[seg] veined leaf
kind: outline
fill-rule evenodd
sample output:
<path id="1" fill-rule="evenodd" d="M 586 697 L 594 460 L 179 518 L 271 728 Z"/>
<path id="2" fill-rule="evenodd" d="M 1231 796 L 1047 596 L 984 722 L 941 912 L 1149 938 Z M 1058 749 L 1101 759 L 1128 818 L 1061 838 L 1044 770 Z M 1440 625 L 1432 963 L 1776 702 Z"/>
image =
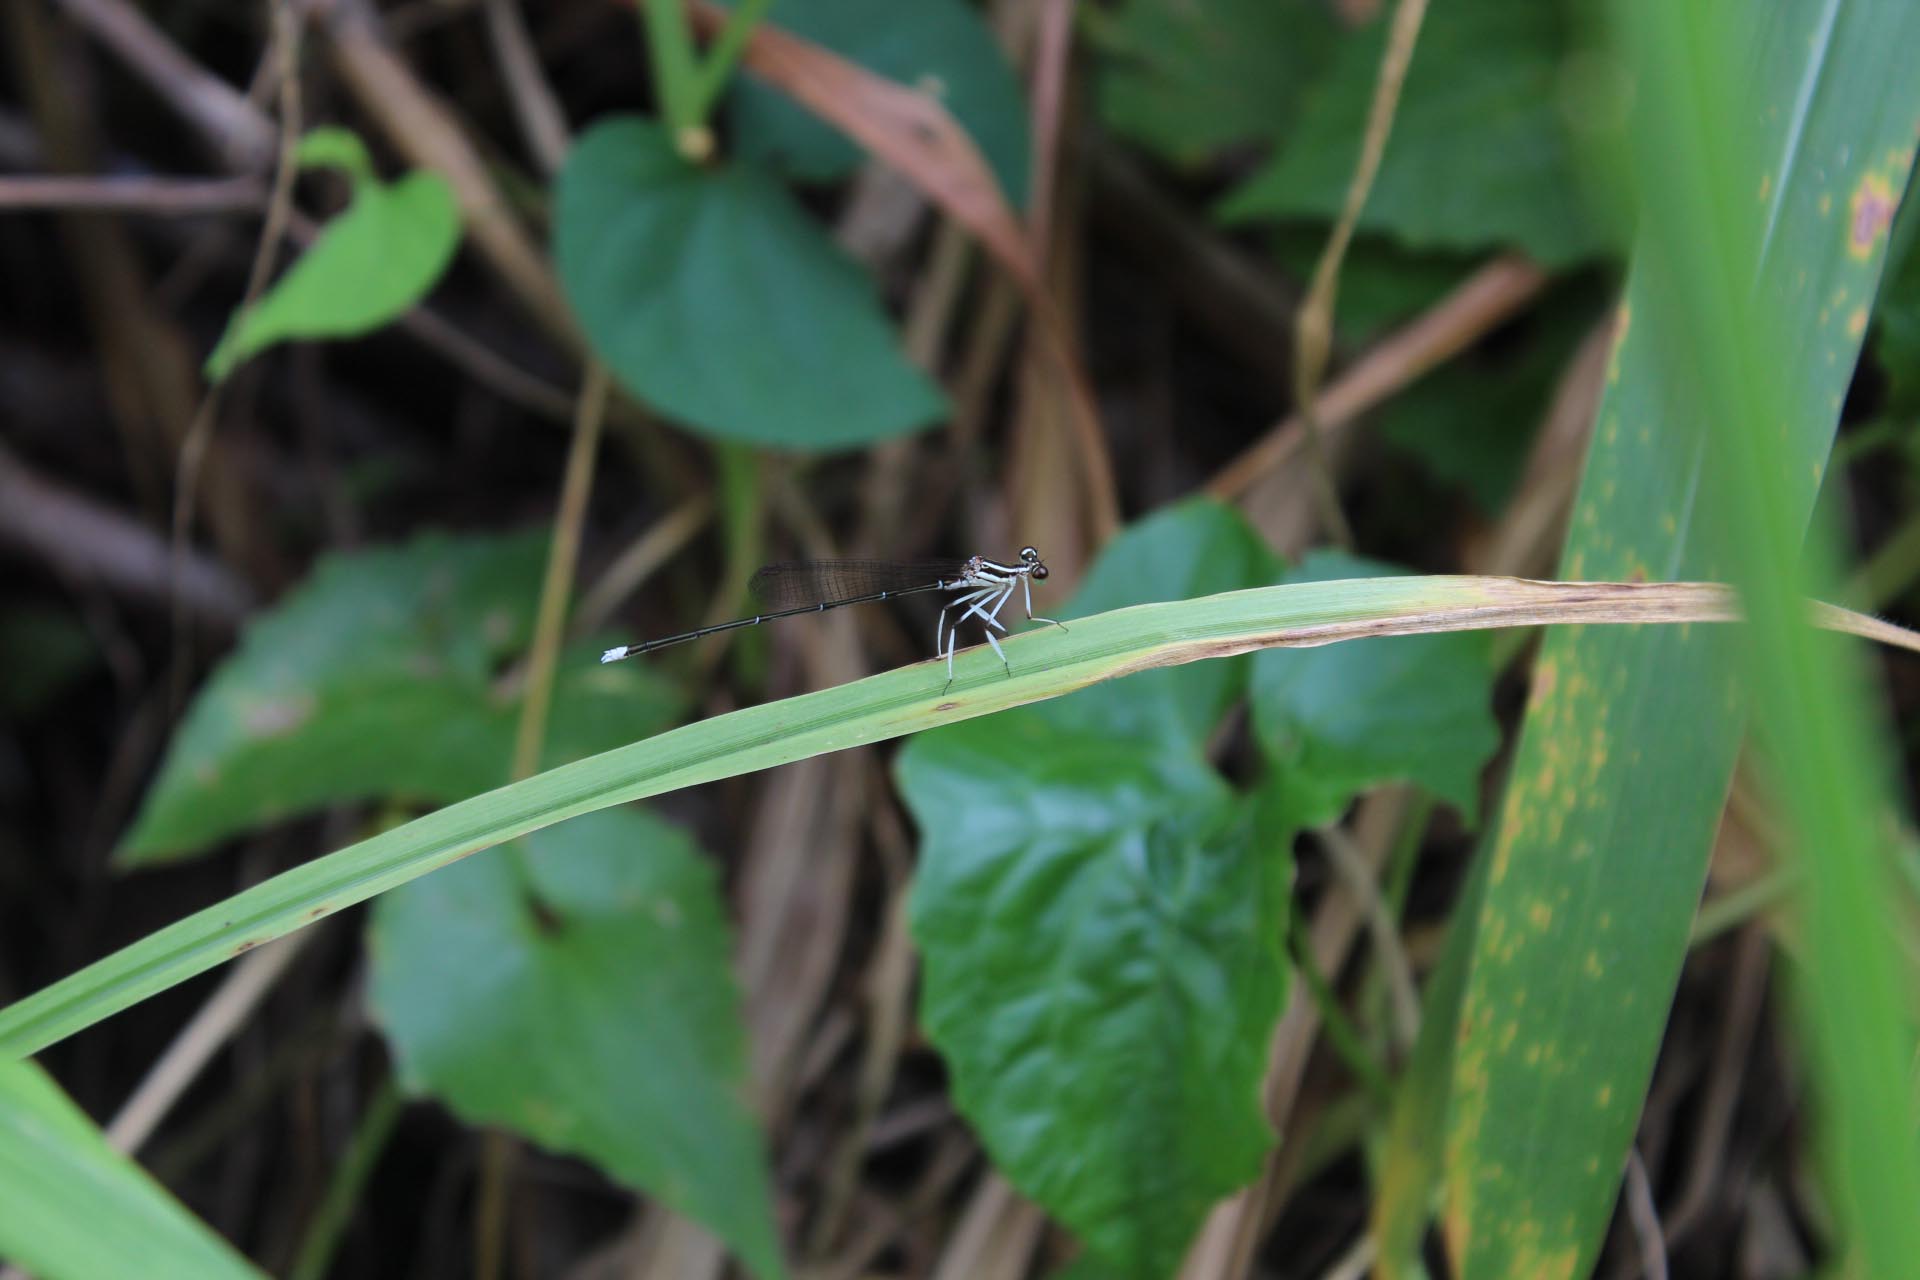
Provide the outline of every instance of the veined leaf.
<path id="1" fill-rule="evenodd" d="M 1283 933 L 1291 835 L 1236 796 L 1203 756 L 1206 736 L 1239 691 L 1244 662 L 1184 667 L 920 736 L 899 757 L 900 788 L 924 835 L 912 904 L 914 936 L 924 955 L 922 1017 L 952 1071 L 955 1099 L 1010 1181 L 1069 1227 L 1120 1274 L 1155 1278 L 1171 1272 L 1211 1203 L 1255 1178 L 1272 1136 L 1258 1107 L 1267 1044 L 1284 987 Z M 1270 579 L 1272 560 L 1236 513 L 1199 501 L 1169 509 L 1127 530 L 1105 550 L 1066 616 L 1164 587 L 1229 586 Z"/>
<path id="2" fill-rule="evenodd" d="M 585 1156 L 612 1176 L 707 1224 L 764 1278 L 782 1274 L 761 1140 L 745 1105 L 745 1042 L 729 964 L 730 943 L 713 870 L 685 835 L 635 809 L 611 809 L 529 837 L 514 854 L 530 879 L 523 885 L 502 849 L 403 886 L 382 898 L 371 917 L 372 1003 L 408 1086 L 440 1098 L 470 1124 L 506 1127 L 552 1150 Z"/>

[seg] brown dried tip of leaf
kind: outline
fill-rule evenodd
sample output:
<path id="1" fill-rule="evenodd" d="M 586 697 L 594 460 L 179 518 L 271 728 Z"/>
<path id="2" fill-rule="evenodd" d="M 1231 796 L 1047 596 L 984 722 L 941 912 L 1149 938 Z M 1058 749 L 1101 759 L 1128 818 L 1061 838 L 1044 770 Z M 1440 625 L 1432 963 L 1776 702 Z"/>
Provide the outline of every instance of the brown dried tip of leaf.
<path id="1" fill-rule="evenodd" d="M 934 96 L 875 74 L 811 42 L 762 21 L 748 38 L 742 58 L 746 67 L 897 170 L 949 216 L 972 232 L 995 258 L 1030 292 L 1038 286 L 1038 273 L 1022 228 L 977 146 Z M 689 7 L 697 30 L 706 38 L 715 35 L 727 21 L 727 12 L 704 0 L 695 0 Z"/>

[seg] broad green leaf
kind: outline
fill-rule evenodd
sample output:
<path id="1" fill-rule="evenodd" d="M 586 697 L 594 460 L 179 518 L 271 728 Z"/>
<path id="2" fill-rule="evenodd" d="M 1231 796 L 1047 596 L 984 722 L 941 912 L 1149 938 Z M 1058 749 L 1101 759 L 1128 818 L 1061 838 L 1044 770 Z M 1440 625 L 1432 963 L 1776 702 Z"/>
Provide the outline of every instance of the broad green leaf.
<path id="1" fill-rule="evenodd" d="M 1268 650 L 1254 655 L 1250 694 L 1255 732 L 1274 773 L 1273 785 L 1288 824 L 1311 828 L 1335 820 L 1361 791 L 1389 781 L 1414 781 L 1455 806 L 1471 820 L 1478 814 L 1479 776 L 1501 740 L 1491 707 L 1493 673 L 1488 638 L 1482 633 L 1385 638 L 1307 650 Z M 1337 552 L 1315 552 L 1285 580 L 1297 582 L 1388 576 L 1400 572 L 1394 567 Z"/>
<path id="2" fill-rule="evenodd" d="M 1029 176 L 1027 111 L 1019 82 L 977 8 L 956 0 L 917 0 L 905 6 L 894 0 L 783 0 L 770 14 L 771 22 L 896 82 L 934 95 L 973 139 L 1014 207 L 1024 207 Z M 736 82 L 731 109 L 736 145 L 742 158 L 776 166 L 797 177 L 823 181 L 845 176 L 858 165 L 861 153 L 853 142 L 749 73 Z"/>
<path id="3" fill-rule="evenodd" d="M 238 650 L 221 664 L 190 710 L 120 852 L 123 861 L 139 865 L 192 852 L 242 830 L 339 802 L 379 798 L 444 803 L 478 793 L 505 777 L 519 713 L 519 690 L 503 680 L 502 667 L 528 643 L 545 557 L 543 535 L 467 538 L 427 535 L 396 548 L 329 556 L 287 600 L 249 626 Z M 640 665 L 604 666 L 591 659 L 602 645 L 592 638 L 570 648 L 559 667 L 545 757 L 551 763 L 604 749 L 658 728 L 678 701 Z"/>
<path id="4" fill-rule="evenodd" d="M 1308 0 L 1129 0 L 1109 14 L 1093 7 L 1083 11 L 1104 61 L 1097 81 L 1100 116 L 1113 131 L 1182 166 L 1200 165 L 1232 145 L 1284 136 L 1294 120 L 1307 85 L 1332 54 L 1337 30 L 1325 5 Z"/>
<path id="5" fill-rule="evenodd" d="M 1571 355 L 1601 310 L 1589 288 L 1575 287 L 1560 294 L 1483 350 L 1451 361 L 1420 380 L 1382 407 L 1373 424 L 1382 436 L 1421 459 L 1437 478 L 1464 487 L 1485 513 L 1502 509 L 1525 463 L 1528 450 Z"/>
<path id="6" fill-rule="evenodd" d="M 1458 1030 L 1457 1069 L 1448 1116 L 1446 1233 L 1461 1276 L 1582 1275 L 1591 1267 L 1609 1217 L 1675 987 L 1744 724 L 1737 637 L 1721 628 L 1555 629 L 1546 635 L 1500 820 Z M 1768 169 L 1738 175 L 1741 195 L 1722 194 L 1766 221 L 1760 261 L 1737 268 L 1754 289 L 1750 304 L 1788 325 L 1790 367 L 1779 371 L 1791 394 L 1747 426 L 1789 450 L 1779 514 L 1801 525 L 1809 512 L 1865 325 L 1851 318 L 1872 301 L 1885 244 L 1885 219 L 1862 218 L 1856 200 L 1902 189 L 1920 115 L 1920 83 L 1907 66 L 1920 42 L 1920 9 L 1912 6 L 1785 6 L 1745 29 L 1751 43 L 1738 51 L 1751 121 L 1764 131 Z M 1620 339 L 1575 507 L 1561 576 L 1570 579 L 1719 577 L 1706 513 L 1731 464 L 1702 434 L 1697 373 L 1674 368 L 1640 316 L 1647 289 L 1667 287 L 1641 263 L 1629 284 Z"/>
<path id="7" fill-rule="evenodd" d="M 0 722 L 29 720 L 47 707 L 97 659 L 97 649 L 90 635 L 71 614 L 41 607 L 23 606 L 0 615 Z"/>
<path id="8" fill-rule="evenodd" d="M 300 866 L 208 907 L 0 1010 L 0 1054 L 27 1055 L 250 949 L 474 853 L 582 814 L 665 792 L 966 721 L 1160 668 L 1210 661 L 1278 645 L 1320 645 L 1365 637 L 1565 622 L 1706 623 L 1730 618 L 1735 603 L 1725 590 L 1702 584 L 1553 584 L 1501 578 L 1430 577 L 1291 584 L 1125 608 L 1075 621 L 1070 631 L 1042 626 L 1004 642 L 1012 674 L 984 646 L 961 655 L 950 687 L 943 661 L 927 661 L 845 685 L 689 724 L 454 804 Z M 1920 651 L 1920 638 L 1858 615 L 1823 617 L 1824 624 Z"/>
<path id="9" fill-rule="evenodd" d="M 575 143 L 559 180 L 554 250 L 563 286 L 594 348 L 620 382 L 643 401 L 703 432 L 722 438 L 795 449 L 826 449 L 867 443 L 927 425 L 945 414 L 944 399 L 924 375 L 907 363 L 869 282 L 767 173 L 750 163 L 697 168 L 681 160 L 658 125 L 636 118 L 614 118 L 597 124 Z"/>
<path id="10" fill-rule="evenodd" d="M 327 225 L 305 254 L 252 306 L 235 316 L 207 363 L 206 374 L 215 382 L 223 381 L 242 361 L 277 343 L 292 339 L 357 337 L 378 329 L 408 310 L 427 294 L 449 265 L 460 240 L 460 219 L 452 187 L 433 172 L 414 172 L 389 185 L 377 181 L 358 138 L 342 130 L 322 130 L 302 141 L 301 163 L 344 168 L 353 180 L 352 204 Z"/>
<path id="11" fill-rule="evenodd" d="M 506 1127 L 552 1150 L 585 1157 L 611 1176 L 708 1225 L 764 1278 L 782 1274 L 759 1131 L 745 1106 L 745 1048 L 736 992 L 728 967 L 729 939 L 713 869 L 682 832 L 631 808 L 605 810 L 406 885 L 382 898 L 371 917 L 371 1004 L 393 1048 L 404 1084 L 443 1101 L 471 1125 Z"/>
<path id="12" fill-rule="evenodd" d="M 1252 1179 L 1271 1137 L 1256 1103 L 1267 1041 L 1282 991 L 1288 832 L 1254 822 L 1202 754 L 1207 735 L 1242 687 L 1242 661 L 1155 672 L 1026 710 L 921 735 L 900 756 L 901 789 L 925 836 L 912 906 L 914 935 L 924 954 L 923 1018 L 953 1072 L 955 1099 L 1010 1180 L 1076 1232 L 1097 1255 L 1135 1276 L 1169 1273 L 1212 1202 Z M 1214 503 L 1189 502 L 1143 520 L 1109 544 L 1065 614 L 1121 606 L 1159 590 L 1217 590 L 1269 581 L 1272 560 L 1238 515 Z"/>
<path id="13" fill-rule="evenodd" d="M 255 1278 L 262 1274 L 130 1160 L 110 1148 L 99 1130 L 36 1064 L 0 1059 L 0 1257 L 46 1280 L 89 1280 L 93 1277 L 138 1276 L 152 1280 L 216 1280 L 223 1277 Z"/>
<path id="14" fill-rule="evenodd" d="M 1389 234 L 1412 248 L 1482 249 L 1493 246 L 1520 247 L 1548 266 L 1599 255 L 1607 246 L 1598 224 L 1583 205 L 1574 155 L 1559 115 L 1557 91 L 1574 24 L 1565 5 L 1554 3 L 1513 3 L 1509 0 L 1452 0 L 1431 6 L 1419 36 L 1381 166 L 1359 226 Z M 1282 140 L 1271 163 L 1226 201 L 1220 213 L 1230 221 L 1334 216 L 1342 205 L 1358 152 L 1384 46 L 1386 22 L 1377 21 L 1344 41 L 1327 76 L 1310 96 L 1298 127 Z"/>
<path id="15" fill-rule="evenodd" d="M 1193 753 L 1147 741 L 1062 729 L 1027 710 L 920 737 L 899 758 L 901 789 L 924 834 L 912 904 L 913 934 L 923 954 L 922 1018 L 951 1070 L 953 1096 L 1004 1174 L 1124 1274 L 1151 1278 L 1170 1275 L 1212 1202 L 1255 1179 L 1272 1136 L 1258 1104 L 1267 1044 L 1285 986 L 1282 934 L 1290 865 L 1285 839 L 1263 840 L 1221 779 Z"/>

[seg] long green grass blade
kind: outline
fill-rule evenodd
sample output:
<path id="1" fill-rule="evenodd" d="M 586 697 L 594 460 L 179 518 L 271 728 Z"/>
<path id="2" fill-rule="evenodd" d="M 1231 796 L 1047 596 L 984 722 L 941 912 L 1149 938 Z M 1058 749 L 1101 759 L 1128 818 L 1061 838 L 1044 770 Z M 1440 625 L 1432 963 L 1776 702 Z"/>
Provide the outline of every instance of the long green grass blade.
<path id="1" fill-rule="evenodd" d="M 169 926 L 0 1012 L 0 1052 L 24 1056 L 263 943 L 471 854 L 554 823 L 605 807 L 997 712 L 1140 671 L 1281 645 L 1315 645 L 1376 636 L 1580 621 L 1670 623 L 1727 620 L 1734 616 L 1731 594 L 1712 584 L 1546 583 L 1483 577 L 1407 577 L 1300 583 L 1116 610 L 1016 637 L 1006 645 L 1011 675 L 984 649 L 964 655 L 947 691 L 944 663 L 926 662 L 820 692 L 722 715 L 576 762 L 448 807 L 293 869 Z M 1869 619 L 1828 617 L 1827 624 L 1861 628 L 1911 645 L 1920 641 Z"/>
<path id="2" fill-rule="evenodd" d="M 1816 402 L 1825 380 L 1790 355 L 1805 326 L 1773 307 L 1752 307 L 1753 261 L 1775 243 L 1780 224 L 1744 199 L 1752 171 L 1765 165 L 1743 132 L 1751 114 L 1739 91 L 1745 69 L 1728 56 L 1744 33 L 1729 6 L 1646 6 L 1633 9 L 1632 41 L 1649 115 L 1676 127 L 1637 131 L 1648 326 L 1669 380 L 1697 388 L 1701 436 L 1727 470 L 1708 507 L 1754 625 L 1739 632 L 1765 770 L 1794 837 L 1788 847 L 1806 874 L 1801 902 L 1807 947 L 1798 995 L 1816 1090 L 1817 1133 L 1837 1213 L 1837 1253 L 1854 1273 L 1908 1274 L 1920 1255 L 1920 1160 L 1913 1089 L 1912 968 L 1896 941 L 1909 924 L 1896 918 L 1884 754 L 1865 709 L 1857 654 L 1806 626 L 1799 605 L 1802 582 L 1831 572 L 1818 528 L 1811 556 L 1798 554 L 1803 522 L 1795 505 L 1805 488 L 1789 434 L 1763 429 L 1782 408 Z M 1920 99 L 1911 70 L 1920 28 L 1913 6 L 1861 6 L 1847 10 L 1884 19 L 1822 36 L 1874 36 L 1872 46 L 1839 44 L 1846 77 L 1822 76 L 1828 110 L 1840 103 L 1863 151 L 1855 167 L 1838 161 L 1826 197 L 1847 210 L 1824 238 L 1855 262 L 1877 266 L 1886 246 L 1896 195 L 1907 186 Z M 1863 287 L 1858 297 L 1829 302 L 1826 329 L 1856 334 L 1872 293 Z M 1905 135 L 1877 146 L 1875 122 Z"/>
<path id="3" fill-rule="evenodd" d="M 1458 1016 L 1433 1011 L 1431 1034 L 1460 1037 L 1447 1125 L 1447 1238 L 1462 1276 L 1580 1276 L 1591 1266 L 1607 1223 L 1663 1030 L 1742 732 L 1747 680 L 1733 633 L 1699 628 L 1573 629 L 1552 632 L 1537 663 L 1532 699 L 1494 842 L 1471 970 Z M 1648 323 L 1667 284 L 1655 263 L 1638 261 L 1562 567 L 1566 578 L 1716 578 L 1727 561 L 1710 529 L 1711 493 L 1744 480 L 1733 464 L 1768 442 L 1773 518 L 1797 540 L 1813 503 L 1882 263 L 1886 235 L 1860 219 L 1888 214 L 1913 152 L 1920 88 L 1910 63 L 1920 40 L 1920 6 L 1809 4 L 1770 6 L 1742 18 L 1727 55 L 1737 59 L 1738 119 L 1756 121 L 1767 160 L 1750 163 L 1711 198 L 1762 227 L 1739 267 L 1743 299 L 1719 315 L 1688 317 L 1694 326 L 1728 328 L 1759 312 L 1778 318 L 1783 338 L 1775 399 L 1738 404 L 1738 439 L 1704 429 L 1730 406 L 1704 398 L 1698 370 L 1677 367 L 1666 354 L 1702 336 Z M 1674 254 L 1720 252 L 1719 233 Z M 1690 116 L 1662 127 L 1695 128 Z"/>
<path id="4" fill-rule="evenodd" d="M 0 1060 L 0 1257 L 45 1277 L 138 1276 L 162 1280 L 252 1280 L 262 1274 L 122 1153 L 113 1150 L 91 1120 L 34 1064 Z"/>

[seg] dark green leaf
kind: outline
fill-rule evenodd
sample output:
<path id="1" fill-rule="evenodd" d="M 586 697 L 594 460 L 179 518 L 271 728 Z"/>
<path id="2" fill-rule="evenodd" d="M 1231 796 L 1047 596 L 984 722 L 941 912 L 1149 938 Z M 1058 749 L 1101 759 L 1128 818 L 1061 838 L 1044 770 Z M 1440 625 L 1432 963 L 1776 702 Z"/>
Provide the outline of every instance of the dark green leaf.
<path id="1" fill-rule="evenodd" d="M 253 1278 L 261 1274 L 126 1157 L 110 1148 L 103 1135 L 36 1064 L 0 1058 L 0 1257 L 49 1280 L 92 1277 L 138 1276 L 155 1280 L 219 1280 L 226 1277 Z"/>
<path id="2" fill-rule="evenodd" d="M 889 79 L 935 95 L 978 146 L 1016 209 L 1025 203 L 1029 169 L 1027 112 L 1019 83 L 977 9 L 958 0 L 919 0 L 904 6 L 896 0 L 781 0 L 769 20 Z M 738 82 L 731 105 L 737 146 L 742 157 L 777 165 L 792 175 L 813 180 L 837 179 L 852 171 L 861 158 L 857 147 L 836 130 L 749 74 Z"/>
<path id="3" fill-rule="evenodd" d="M 372 1002 L 408 1087 L 437 1096 L 470 1124 L 506 1127 L 552 1150 L 583 1156 L 612 1176 L 709 1226 L 763 1278 L 782 1274 L 761 1139 L 745 1105 L 745 1046 L 736 991 L 728 968 L 729 940 L 713 870 L 683 834 L 634 808 L 590 814 L 402 886 L 379 899 L 371 923 Z"/>
<path id="4" fill-rule="evenodd" d="M 1290 865 L 1284 844 L 1261 840 L 1223 782 L 1193 754 L 1133 739 L 1060 728 L 1025 710 L 925 735 L 911 743 L 898 765 L 903 793 L 925 835 L 912 903 L 914 935 L 924 954 L 922 1017 L 952 1071 L 954 1097 L 1007 1177 L 1128 1276 L 1170 1275 L 1211 1203 L 1253 1179 L 1272 1139 L 1258 1103 L 1267 1042 L 1280 1005 L 1285 968 L 1280 938 Z"/>
<path id="5" fill-rule="evenodd" d="M 443 274 L 460 242 L 460 219 L 452 187 L 435 172 L 415 172 L 388 186 L 375 180 L 359 139 L 343 130 L 322 130 L 303 142 L 302 163 L 345 168 L 355 179 L 350 208 L 328 223 L 314 243 L 256 304 L 236 316 L 207 362 L 207 376 L 222 381 L 239 363 L 269 346 L 290 339 L 358 337 L 386 325 L 424 297 Z"/>
<path id="6" fill-rule="evenodd" d="M 1240 689 L 1245 665 L 1235 660 L 1142 674 L 1046 704 L 921 735 L 900 755 L 901 790 L 926 836 L 913 901 L 913 929 L 926 961 L 922 1016 L 953 1071 L 955 1097 L 1010 1180 L 1078 1233 L 1097 1256 L 1129 1275 L 1164 1275 L 1174 1266 L 1210 1203 L 1253 1178 L 1270 1137 L 1256 1099 L 1285 974 L 1280 949 L 1289 864 L 1287 832 L 1255 824 L 1202 754 L 1206 737 Z M 1131 527 L 1107 548 L 1065 614 L 1261 584 L 1275 576 L 1271 558 L 1236 514 L 1215 504 L 1192 501 Z"/>
<path id="7" fill-rule="evenodd" d="M 926 425 L 945 414 L 944 400 L 926 377 L 907 363 L 866 279 L 765 171 L 747 164 L 697 168 L 680 159 L 657 124 L 635 118 L 615 118 L 596 125 L 573 146 L 559 181 L 554 250 L 563 284 L 594 348 L 621 383 L 648 404 L 716 437 L 797 449 L 823 449 L 866 443 Z"/>
<path id="8" fill-rule="evenodd" d="M 1273 784 L 1288 822 L 1314 827 L 1334 820 L 1361 791 L 1392 780 L 1417 782 L 1473 818 L 1478 812 L 1479 775 L 1500 742 L 1491 707 L 1492 670 L 1487 633 L 1462 632 L 1421 636 L 1383 638 L 1302 650 L 1268 649 L 1254 655 L 1251 694 L 1255 731 L 1274 770 Z M 1335 552 L 1315 552 L 1285 580 L 1299 582 L 1394 576 L 1402 572 L 1394 567 Z"/>
<path id="9" fill-rule="evenodd" d="M 1559 115 L 1555 94 L 1571 39 L 1571 21 L 1563 5 L 1501 0 L 1451 0 L 1431 7 L 1416 46 L 1383 161 L 1359 226 L 1393 235 L 1410 247 L 1472 250 L 1500 246 L 1520 247 L 1550 266 L 1591 257 L 1607 247 L 1598 223 L 1584 207 L 1575 159 Z M 1384 20 L 1346 39 L 1327 78 L 1311 93 L 1298 128 L 1283 140 L 1271 164 L 1226 201 L 1221 214 L 1231 220 L 1334 216 L 1341 206 L 1357 158 L 1384 45 Z"/>
<path id="10" fill-rule="evenodd" d="M 239 649 L 221 665 L 189 711 L 120 855 L 136 865 L 190 852 L 244 829 L 342 801 L 377 798 L 450 803 L 504 781 L 519 713 L 519 694 L 501 689 L 501 666 L 527 644 L 546 555 L 541 535 L 458 539 L 430 534 L 397 548 L 328 557 L 288 600 L 249 627 Z M 592 660 L 600 645 L 589 637 L 560 661 L 545 759 L 549 765 L 636 739 L 661 726 L 674 709 L 675 699 L 639 664 L 602 665 Z"/>
<path id="11" fill-rule="evenodd" d="M 1331 56 L 1336 29 L 1325 5 L 1309 0 L 1130 0 L 1095 26 L 1096 40 L 1107 60 L 1098 81 L 1100 114 L 1114 131 L 1181 165 L 1198 165 L 1232 144 L 1283 136 L 1293 122 L 1305 87 Z"/>

